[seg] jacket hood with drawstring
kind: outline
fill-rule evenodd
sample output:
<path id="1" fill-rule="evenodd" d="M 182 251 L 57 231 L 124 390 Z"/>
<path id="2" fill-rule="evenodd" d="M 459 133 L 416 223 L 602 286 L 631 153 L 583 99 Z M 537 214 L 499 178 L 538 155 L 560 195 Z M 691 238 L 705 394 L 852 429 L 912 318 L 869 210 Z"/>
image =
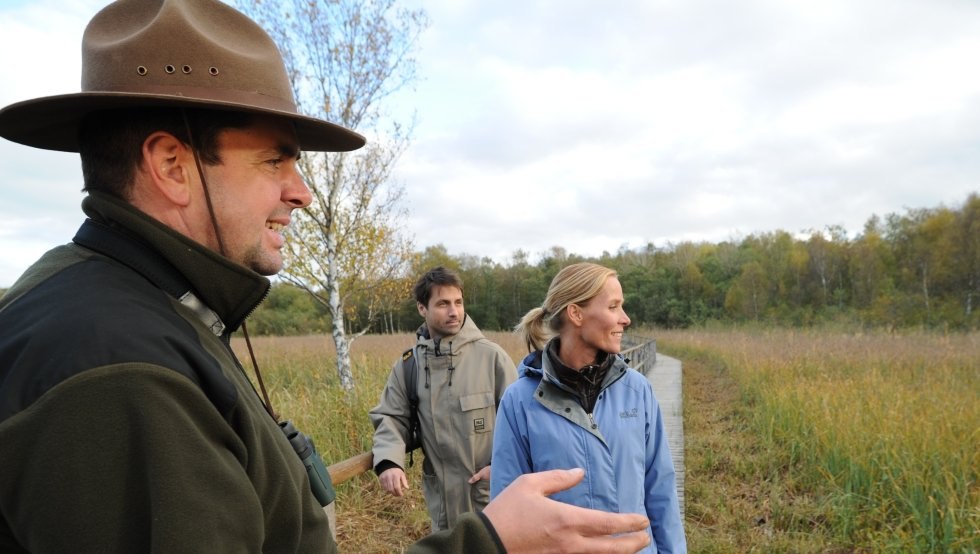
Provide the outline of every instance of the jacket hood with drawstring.
<path id="1" fill-rule="evenodd" d="M 416 386 L 423 443 L 423 488 L 434 531 L 450 527 L 463 512 L 481 510 L 489 502 L 489 482 L 467 483 L 473 474 L 490 464 L 496 411 L 505 388 L 516 379 L 516 369 L 510 356 L 498 345 L 487 339 L 468 315 L 457 334 L 433 340 L 424 324 L 417 330 L 413 354 L 418 365 L 418 384 L 406 383 L 401 357 L 395 362 L 378 404 L 369 414 L 375 429 L 373 453 L 377 473 L 394 466 L 404 468 L 410 416 L 407 386 Z"/>
<path id="2" fill-rule="evenodd" d="M 428 326 L 424 322 L 416 331 L 416 353 L 420 361 L 420 368 L 425 372 L 426 386 L 430 384 L 428 361 L 429 357 L 447 356 L 449 364 L 447 368 L 448 376 L 448 386 L 452 386 L 452 379 L 455 368 L 453 358 L 455 348 L 457 352 L 465 345 L 480 340 L 487 340 L 477 326 L 468 316 L 464 316 L 463 324 L 457 334 L 435 339 L 431 338 Z"/>

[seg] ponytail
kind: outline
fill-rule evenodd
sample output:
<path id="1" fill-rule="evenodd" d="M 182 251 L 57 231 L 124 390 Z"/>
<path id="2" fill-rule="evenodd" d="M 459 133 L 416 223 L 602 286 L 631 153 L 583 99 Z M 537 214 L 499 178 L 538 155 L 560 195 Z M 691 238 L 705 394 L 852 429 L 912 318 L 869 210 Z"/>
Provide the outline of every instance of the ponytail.
<path id="1" fill-rule="evenodd" d="M 526 345 L 529 352 L 532 352 L 543 349 L 548 340 L 554 335 L 547 327 L 545 322 L 546 316 L 545 310 L 541 307 L 535 307 L 526 313 L 522 318 L 514 330 Z"/>

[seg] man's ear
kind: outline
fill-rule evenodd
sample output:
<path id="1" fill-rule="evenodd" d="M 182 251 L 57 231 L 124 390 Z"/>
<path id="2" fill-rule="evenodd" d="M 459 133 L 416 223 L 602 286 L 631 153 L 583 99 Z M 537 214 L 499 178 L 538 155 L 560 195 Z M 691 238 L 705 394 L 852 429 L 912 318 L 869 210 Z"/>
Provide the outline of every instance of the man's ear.
<path id="1" fill-rule="evenodd" d="M 142 146 L 143 162 L 143 171 L 150 186 L 159 194 L 167 198 L 172 204 L 186 207 L 191 201 L 192 177 L 197 171 L 192 150 L 173 135 L 164 131 L 157 131 L 146 138 Z"/>
<path id="2" fill-rule="evenodd" d="M 417 302 L 417 308 L 419 312 L 420 315 L 424 318 L 426 315 L 427 309 L 425 305 L 420 302 Z"/>

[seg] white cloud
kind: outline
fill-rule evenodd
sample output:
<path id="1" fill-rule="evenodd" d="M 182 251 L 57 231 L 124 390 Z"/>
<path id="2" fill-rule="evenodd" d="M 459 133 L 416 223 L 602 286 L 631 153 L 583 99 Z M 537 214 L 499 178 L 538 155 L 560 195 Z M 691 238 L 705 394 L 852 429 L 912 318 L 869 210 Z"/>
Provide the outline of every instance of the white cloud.
<path id="1" fill-rule="evenodd" d="M 718 241 L 778 229 L 794 232 L 841 223 L 854 234 L 870 216 L 961 202 L 980 187 L 980 73 L 972 69 L 980 55 L 980 4 L 967 0 L 825 0 L 751 0 L 735 3 L 706 0 L 624 0 L 600 5 L 588 0 L 502 0 L 498 1 L 410 0 L 428 11 L 433 25 L 422 37 L 418 71 L 423 80 L 395 98 L 401 110 L 415 110 L 420 120 L 412 146 L 403 158 L 396 175 L 406 186 L 410 212 L 408 226 L 420 249 L 441 242 L 454 254 L 488 255 L 505 262 L 517 248 L 536 254 L 558 244 L 575 253 L 594 255 L 623 246 L 698 240 Z M 76 90 L 81 26 L 102 2 L 37 1 L 3 13 L 6 31 L 0 38 L 0 60 L 18 76 L 0 87 L 0 102 Z M 80 218 L 78 165 L 0 143 L 3 206 L 0 245 L 4 252 L 46 242 L 23 214 L 71 223 L 70 229 L 49 240 L 65 243 Z M 0 286 L 13 281 L 17 267 L 0 268 Z"/>

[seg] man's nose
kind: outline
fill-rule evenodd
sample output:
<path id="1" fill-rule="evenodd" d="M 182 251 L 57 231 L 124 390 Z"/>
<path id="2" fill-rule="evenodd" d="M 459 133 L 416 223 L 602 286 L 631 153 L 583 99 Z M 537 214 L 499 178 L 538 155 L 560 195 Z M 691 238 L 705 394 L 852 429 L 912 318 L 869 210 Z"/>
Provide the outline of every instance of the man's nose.
<path id="1" fill-rule="evenodd" d="M 295 208 L 303 208 L 310 205 L 312 201 L 312 194 L 296 167 L 295 166 L 287 177 L 283 189 L 282 199 Z"/>

